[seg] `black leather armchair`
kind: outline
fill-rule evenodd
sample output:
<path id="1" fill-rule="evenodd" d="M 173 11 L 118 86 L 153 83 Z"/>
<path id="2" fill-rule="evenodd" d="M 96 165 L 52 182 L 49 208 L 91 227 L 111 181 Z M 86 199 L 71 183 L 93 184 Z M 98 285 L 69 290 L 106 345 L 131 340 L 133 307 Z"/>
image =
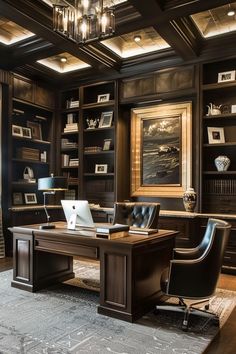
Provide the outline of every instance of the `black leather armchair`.
<path id="1" fill-rule="evenodd" d="M 153 229 L 157 228 L 159 214 L 160 208 L 160 203 L 136 202 L 116 202 L 114 205 L 114 224 L 116 223 L 123 224 L 140 228 L 153 228 Z"/>
<path id="2" fill-rule="evenodd" d="M 186 249 L 174 249 L 173 258 L 170 262 L 170 268 L 164 271 L 161 278 L 161 288 L 163 293 L 171 297 L 177 297 L 179 300 L 179 309 L 184 310 L 184 317 L 182 327 L 183 330 L 188 330 L 189 316 L 192 311 L 201 311 L 210 316 L 217 322 L 220 321 L 215 314 L 209 312 L 209 299 L 214 294 L 221 269 L 223 258 L 231 227 L 231 225 L 224 221 L 216 219 L 209 219 L 207 225 L 205 233 L 201 243 L 196 248 Z M 202 300 L 187 305 L 183 299 L 197 299 Z M 200 310 L 194 306 L 198 304 L 207 302 L 204 310 Z M 156 309 L 165 309 L 174 310 L 173 306 L 166 306 L 158 305 Z"/>

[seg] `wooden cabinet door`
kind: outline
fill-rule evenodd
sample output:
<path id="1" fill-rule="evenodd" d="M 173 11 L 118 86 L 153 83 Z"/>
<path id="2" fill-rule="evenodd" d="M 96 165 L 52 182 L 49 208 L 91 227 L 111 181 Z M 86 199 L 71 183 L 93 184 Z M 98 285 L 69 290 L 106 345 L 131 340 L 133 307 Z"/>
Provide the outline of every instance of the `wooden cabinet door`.
<path id="1" fill-rule="evenodd" d="M 20 99 L 29 102 L 34 103 L 34 86 L 32 81 L 18 77 L 14 77 L 13 80 L 13 94 L 14 98 Z"/>
<path id="2" fill-rule="evenodd" d="M 35 104 L 45 107 L 52 108 L 53 110 L 55 101 L 54 93 L 45 88 L 41 86 L 35 85 Z"/>

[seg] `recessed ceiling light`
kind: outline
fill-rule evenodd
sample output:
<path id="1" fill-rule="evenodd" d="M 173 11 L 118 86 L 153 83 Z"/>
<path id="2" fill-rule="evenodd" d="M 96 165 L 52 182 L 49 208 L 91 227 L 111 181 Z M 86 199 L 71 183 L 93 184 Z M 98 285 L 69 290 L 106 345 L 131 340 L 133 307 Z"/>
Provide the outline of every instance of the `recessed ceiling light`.
<path id="1" fill-rule="evenodd" d="M 63 63 L 67 62 L 67 58 L 63 57 L 62 58 L 61 56 L 60 61 Z"/>
<path id="2" fill-rule="evenodd" d="M 230 16 L 234 16 L 235 15 L 235 11 L 233 10 L 229 10 L 231 11 L 228 11 L 227 15 Z"/>
<path id="3" fill-rule="evenodd" d="M 135 35 L 134 38 L 135 43 L 136 42 L 140 42 L 141 40 L 141 36 L 139 35 Z"/>

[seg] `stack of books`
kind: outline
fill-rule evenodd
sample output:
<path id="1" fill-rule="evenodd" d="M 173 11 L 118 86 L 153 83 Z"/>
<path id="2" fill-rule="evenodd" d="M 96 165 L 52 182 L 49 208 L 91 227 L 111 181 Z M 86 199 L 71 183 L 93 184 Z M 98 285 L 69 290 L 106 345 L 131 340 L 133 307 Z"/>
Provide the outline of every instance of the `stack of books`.
<path id="1" fill-rule="evenodd" d="M 25 147 L 21 147 L 17 149 L 17 158 L 28 160 L 40 161 L 40 151 L 37 149 L 29 148 Z"/>
<path id="2" fill-rule="evenodd" d="M 67 123 L 64 129 L 64 133 L 69 132 L 78 132 L 78 123 Z"/>
<path id="3" fill-rule="evenodd" d="M 129 232 L 129 227 L 128 225 L 118 224 L 113 224 L 115 225 L 109 224 L 102 224 L 102 225 L 96 228 L 96 236 L 97 238 L 114 239 L 125 237 L 129 235 L 128 230 Z"/>
<path id="4" fill-rule="evenodd" d="M 69 166 L 79 166 L 79 158 L 78 157 L 76 158 L 70 158 L 69 161 Z"/>
<path id="5" fill-rule="evenodd" d="M 63 138 L 61 140 L 61 147 L 62 149 L 69 148 L 77 148 L 78 146 L 77 142 L 71 141 L 69 139 Z"/>
<path id="6" fill-rule="evenodd" d="M 66 104 L 66 108 L 74 108 L 79 107 L 79 100 L 74 100 L 70 99 L 72 100 L 67 100 Z"/>
<path id="7" fill-rule="evenodd" d="M 102 151 L 102 147 L 96 146 L 90 146 L 88 147 L 84 147 L 84 152 L 97 152 Z"/>

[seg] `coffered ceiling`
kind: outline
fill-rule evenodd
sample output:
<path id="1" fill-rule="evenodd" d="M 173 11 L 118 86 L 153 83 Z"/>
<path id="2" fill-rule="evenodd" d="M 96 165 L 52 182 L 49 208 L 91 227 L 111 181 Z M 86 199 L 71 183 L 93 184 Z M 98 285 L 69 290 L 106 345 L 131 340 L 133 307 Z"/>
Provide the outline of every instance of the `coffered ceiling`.
<path id="1" fill-rule="evenodd" d="M 74 3 L 74 0 L 0 0 L 0 69 L 9 70 L 57 85 L 65 85 L 77 84 L 102 79 L 119 78 L 138 74 L 180 64 L 218 59 L 227 56 L 236 56 L 236 15 L 232 11 L 236 11 L 236 2 L 230 2 L 222 0 L 210 0 L 206 1 L 194 0 L 189 1 L 177 0 L 127 0 L 104 0 L 104 5 L 115 9 L 116 27 L 114 37 L 80 45 L 53 31 L 52 24 L 52 3 Z M 232 16 L 227 16 L 230 10 Z"/>

